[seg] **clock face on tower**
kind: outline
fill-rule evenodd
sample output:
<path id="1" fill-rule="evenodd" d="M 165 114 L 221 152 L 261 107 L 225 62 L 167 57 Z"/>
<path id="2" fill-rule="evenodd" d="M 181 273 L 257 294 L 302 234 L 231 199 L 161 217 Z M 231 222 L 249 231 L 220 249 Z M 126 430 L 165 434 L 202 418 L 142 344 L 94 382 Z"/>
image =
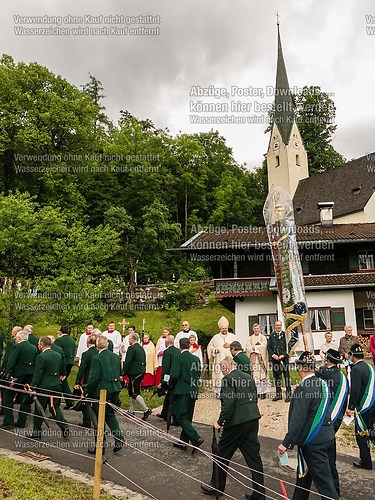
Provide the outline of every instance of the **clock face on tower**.
<path id="1" fill-rule="evenodd" d="M 296 140 L 294 140 L 293 143 L 294 148 L 298 149 L 299 147 L 299 142 Z"/>
<path id="2" fill-rule="evenodd" d="M 273 144 L 273 150 L 275 150 L 279 149 L 279 142 L 277 141 L 276 140 Z"/>

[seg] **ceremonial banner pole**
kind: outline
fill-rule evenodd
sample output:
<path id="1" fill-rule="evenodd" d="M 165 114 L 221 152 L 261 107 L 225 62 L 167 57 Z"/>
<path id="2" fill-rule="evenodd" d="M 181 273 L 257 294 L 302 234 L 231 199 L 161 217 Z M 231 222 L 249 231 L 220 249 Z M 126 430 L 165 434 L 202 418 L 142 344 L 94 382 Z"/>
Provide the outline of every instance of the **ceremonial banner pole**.
<path id="1" fill-rule="evenodd" d="M 290 356 L 297 346 L 299 338 L 299 328 L 301 332 L 304 350 L 314 353 L 314 348 L 304 286 L 303 276 L 296 238 L 296 230 L 292 200 L 289 194 L 281 188 L 272 186 L 264 205 L 263 212 L 272 254 L 278 291 L 283 313 L 289 354 Z"/>
<path id="2" fill-rule="evenodd" d="M 102 463 L 103 451 L 104 431 L 105 419 L 106 399 L 107 391 L 103 388 L 100 392 L 97 433 L 96 450 L 95 464 L 94 477 L 93 500 L 100 500 L 100 487 L 101 475 Z"/>

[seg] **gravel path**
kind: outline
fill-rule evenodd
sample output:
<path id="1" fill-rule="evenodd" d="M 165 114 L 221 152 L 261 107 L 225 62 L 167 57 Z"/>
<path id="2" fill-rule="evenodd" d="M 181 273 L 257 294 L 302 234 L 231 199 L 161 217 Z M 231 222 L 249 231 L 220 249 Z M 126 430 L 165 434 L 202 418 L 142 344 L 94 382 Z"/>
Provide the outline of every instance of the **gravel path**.
<path id="1" fill-rule="evenodd" d="M 271 401 L 274 394 L 268 393 L 266 399 L 257 401 L 261 415 L 259 435 L 282 440 L 287 432 L 287 425 L 289 405 L 284 399 L 276 402 Z M 213 392 L 208 390 L 200 394 L 195 408 L 194 417 L 194 421 L 199 423 L 210 424 L 219 417 L 220 409 L 220 401 Z M 337 448 L 337 452 L 350 455 L 356 456 L 358 452 L 354 436 L 354 429 L 347 429 L 345 424 L 343 424 L 336 435 Z M 154 414 L 160 411 L 161 407 L 153 410 Z"/>

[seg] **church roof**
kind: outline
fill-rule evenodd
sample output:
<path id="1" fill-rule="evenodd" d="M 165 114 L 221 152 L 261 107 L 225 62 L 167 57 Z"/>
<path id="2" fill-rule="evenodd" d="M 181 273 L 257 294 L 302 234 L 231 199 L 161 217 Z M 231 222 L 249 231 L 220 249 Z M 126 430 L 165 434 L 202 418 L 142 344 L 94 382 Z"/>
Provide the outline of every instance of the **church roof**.
<path id="1" fill-rule="evenodd" d="M 334 202 L 333 213 L 334 218 L 363 210 L 375 190 L 375 163 L 370 159 L 375 157 L 373 153 L 348 162 L 344 165 L 299 181 L 293 200 L 296 225 L 304 225 L 318 223 L 320 219 L 318 207 L 318 202 Z"/>
<path id="2" fill-rule="evenodd" d="M 283 55 L 279 26 L 278 27 L 278 54 L 275 93 L 274 115 L 273 120 L 280 132 L 282 139 L 285 144 L 289 143 L 290 136 L 294 120 L 294 107 L 291 95 L 286 68 Z"/>

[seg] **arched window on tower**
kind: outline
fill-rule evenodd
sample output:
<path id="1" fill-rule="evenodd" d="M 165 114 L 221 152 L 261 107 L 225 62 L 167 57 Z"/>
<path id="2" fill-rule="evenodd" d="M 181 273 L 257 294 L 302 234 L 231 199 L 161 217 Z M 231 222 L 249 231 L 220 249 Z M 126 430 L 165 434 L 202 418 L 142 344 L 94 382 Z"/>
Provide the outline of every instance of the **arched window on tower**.
<path id="1" fill-rule="evenodd" d="M 276 155 L 276 167 L 279 167 L 280 165 L 280 159 L 278 155 Z"/>
<path id="2" fill-rule="evenodd" d="M 300 158 L 298 154 L 296 156 L 296 165 L 299 166 L 300 166 Z"/>

